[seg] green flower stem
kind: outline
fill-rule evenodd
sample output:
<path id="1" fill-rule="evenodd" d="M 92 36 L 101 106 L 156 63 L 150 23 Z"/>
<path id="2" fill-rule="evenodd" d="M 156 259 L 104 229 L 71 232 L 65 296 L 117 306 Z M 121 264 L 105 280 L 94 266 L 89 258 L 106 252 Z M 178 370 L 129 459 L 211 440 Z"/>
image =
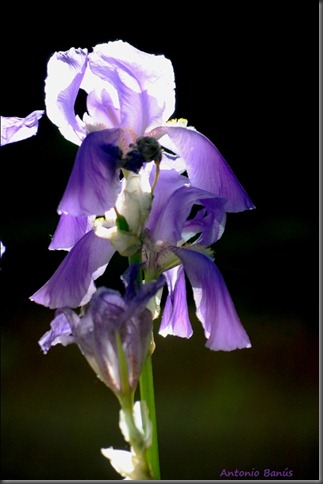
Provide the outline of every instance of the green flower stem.
<path id="1" fill-rule="evenodd" d="M 149 415 L 152 425 L 152 443 L 151 447 L 147 449 L 147 461 L 151 470 L 151 472 L 155 480 L 160 480 L 159 454 L 158 447 L 157 422 L 156 414 L 154 390 L 152 360 L 151 355 L 148 355 L 144 364 L 139 381 L 140 389 L 140 398 L 146 402 L 149 411 Z M 140 252 L 128 257 L 129 264 L 134 263 L 141 264 L 141 256 Z"/>
<path id="2" fill-rule="evenodd" d="M 151 472 L 155 480 L 160 480 L 159 454 L 158 447 L 157 422 L 156 414 L 154 390 L 153 376 L 152 359 L 150 354 L 146 359 L 140 378 L 140 388 L 141 400 L 145 400 L 149 410 L 149 417 L 152 424 L 152 443 L 151 447 L 147 449 L 147 460 L 149 463 L 151 470 Z"/>

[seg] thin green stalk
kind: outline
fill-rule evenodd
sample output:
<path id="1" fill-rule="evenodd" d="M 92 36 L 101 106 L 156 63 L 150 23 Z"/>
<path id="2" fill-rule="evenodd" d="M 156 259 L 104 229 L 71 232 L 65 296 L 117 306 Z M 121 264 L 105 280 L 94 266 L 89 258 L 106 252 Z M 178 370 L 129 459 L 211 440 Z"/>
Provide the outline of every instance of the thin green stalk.
<path id="1" fill-rule="evenodd" d="M 139 381 L 140 391 L 140 398 L 146 402 L 149 412 L 149 417 L 152 424 L 152 443 L 151 447 L 147 449 L 147 461 L 151 471 L 152 475 L 155 480 L 160 480 L 159 453 L 158 446 L 157 423 L 154 392 L 153 371 L 151 354 L 146 358 Z M 134 263 L 141 263 L 141 255 L 139 252 L 128 258 L 129 264 Z M 140 276 L 140 282 L 141 280 L 141 274 Z"/>
<path id="2" fill-rule="evenodd" d="M 159 454 L 158 447 L 157 422 L 156 414 L 154 390 L 153 374 L 152 361 L 151 355 L 149 355 L 146 360 L 139 380 L 140 384 L 140 390 L 141 400 L 145 400 L 149 410 L 149 417 L 151 421 L 153 430 L 152 437 L 152 446 L 147 449 L 147 460 L 151 468 L 152 474 L 155 480 L 160 480 Z"/>

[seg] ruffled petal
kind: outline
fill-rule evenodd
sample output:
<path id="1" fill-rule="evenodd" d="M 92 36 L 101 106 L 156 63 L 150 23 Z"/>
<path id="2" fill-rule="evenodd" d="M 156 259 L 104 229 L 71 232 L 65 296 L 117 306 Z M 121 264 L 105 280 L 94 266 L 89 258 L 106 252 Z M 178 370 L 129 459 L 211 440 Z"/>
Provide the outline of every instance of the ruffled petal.
<path id="1" fill-rule="evenodd" d="M 40 118 L 43 116 L 44 112 L 43 110 L 37 110 L 30 113 L 26 118 L 12 117 L 5 117 L 1 116 L 0 123 L 1 121 L 0 129 L 1 127 L 1 146 L 11 143 L 23 140 L 35 135 L 37 132 Z"/>
<path id="2" fill-rule="evenodd" d="M 78 49 L 72 48 L 65 52 L 55 52 L 49 60 L 47 68 L 47 77 L 45 83 L 45 95 L 46 113 L 50 120 L 57 126 L 64 137 L 68 140 L 78 145 L 82 142 L 86 135 L 85 125 L 77 115 L 76 117 L 74 106 L 76 99 L 87 65 L 87 49 Z"/>
<path id="3" fill-rule="evenodd" d="M 192 185 L 210 192 L 216 195 L 227 199 L 226 212 L 238 212 L 255 208 L 253 203 L 229 166 L 213 143 L 206 137 L 192 128 L 166 125 L 155 129 L 151 134 L 160 140 L 161 145 L 164 145 L 162 136 L 167 135 L 176 148 L 176 153 L 185 159 L 188 175 Z M 167 148 L 167 137 L 164 142 Z"/>
<path id="4" fill-rule="evenodd" d="M 162 315 L 162 319 L 159 332 L 162 336 L 173 335 L 185 338 L 190 338 L 193 333 L 189 318 L 189 314 L 188 310 L 185 277 L 184 271 L 182 266 L 178 266 L 165 273 L 168 287 L 168 294 Z"/>
<path id="5" fill-rule="evenodd" d="M 112 67 L 107 63 L 103 70 L 101 66 L 92 66 L 92 70 L 99 75 L 103 76 L 103 73 L 116 89 L 118 94 L 118 103 L 120 107 L 120 122 L 115 127 L 122 127 L 124 130 L 124 139 L 122 144 L 122 148 L 125 153 L 128 150 L 130 145 L 135 143 L 137 138 L 144 135 L 147 126 L 149 126 L 152 107 L 156 104 L 153 98 L 150 99 L 146 91 L 142 92 L 141 87 L 137 80 L 128 72 L 124 71 L 122 65 L 113 60 Z M 130 83 L 131 87 L 127 84 L 128 79 L 132 79 Z M 157 125 L 160 119 L 157 114 Z M 113 65 L 116 64 L 117 68 Z"/>
<path id="6" fill-rule="evenodd" d="M 101 215 L 114 206 L 120 189 L 120 182 L 119 178 L 120 170 L 118 163 L 118 153 L 117 142 L 122 130 L 116 129 L 91 132 L 84 140 L 77 153 L 73 169 L 64 194 L 58 208 L 58 212 L 72 215 L 76 217 L 96 215 Z"/>
<path id="7" fill-rule="evenodd" d="M 115 251 L 109 240 L 97 237 L 93 231 L 90 231 L 78 242 L 66 256 L 56 271 L 43 287 L 30 297 L 32 301 L 50 308 L 76 307 L 84 305 L 88 302 L 95 291 L 94 280 L 102 274 L 107 266 Z"/>
<path id="8" fill-rule="evenodd" d="M 113 84 L 120 96 L 120 105 L 124 119 L 123 123 L 131 120 L 137 123 L 138 135 L 142 134 L 144 130 L 148 130 L 155 126 L 167 121 L 174 111 L 175 105 L 175 90 L 174 72 L 171 62 L 162 55 L 155 55 L 142 52 L 124 41 L 118 41 L 97 45 L 89 56 L 91 71 L 102 79 Z M 134 105 L 143 117 L 140 121 L 137 110 L 137 119 L 135 115 Z M 134 128 L 134 124 L 128 124 L 128 127 Z M 137 122 L 141 123 L 141 128 Z"/>
<path id="9" fill-rule="evenodd" d="M 170 248 L 183 263 L 184 269 L 192 286 L 197 316 L 202 323 L 207 341 L 206 346 L 213 350 L 231 351 L 232 350 L 252 347 L 249 338 L 239 319 L 230 295 L 222 276 L 220 272 L 210 257 L 196 251 L 189 249 L 172 247 L 174 248 Z"/>

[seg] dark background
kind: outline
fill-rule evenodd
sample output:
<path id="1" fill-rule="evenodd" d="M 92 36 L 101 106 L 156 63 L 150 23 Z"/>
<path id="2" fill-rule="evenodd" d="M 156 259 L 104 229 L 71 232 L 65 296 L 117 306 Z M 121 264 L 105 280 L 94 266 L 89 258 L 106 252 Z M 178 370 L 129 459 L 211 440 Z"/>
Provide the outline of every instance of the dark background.
<path id="1" fill-rule="evenodd" d="M 257 210 L 229 215 L 224 236 L 215 246 L 216 262 L 224 277 L 244 326 L 252 342 L 252 348 L 226 353 L 207 350 L 201 327 L 192 314 L 194 334 L 190 340 L 156 335 L 156 350 L 153 356 L 162 479 L 178 480 L 219 480 L 222 470 L 258 470 L 261 478 L 265 469 L 294 472 L 291 479 L 310 480 L 319 478 L 319 335 L 316 273 L 317 261 L 312 261 L 318 239 L 317 198 L 317 177 L 313 168 L 314 13 L 293 5 L 284 11 L 279 3 L 262 4 L 228 3 L 227 8 L 207 7 L 201 1 L 191 9 L 185 4 L 174 12 L 174 3 L 127 7 L 121 3 L 113 6 L 88 5 L 68 19 L 65 8 L 50 7 L 36 19 L 20 10 L 19 16 L 6 5 L 4 19 L 10 32 L 1 44 L 1 115 L 25 117 L 35 109 L 44 109 L 44 82 L 48 60 L 55 51 L 78 47 L 90 49 L 98 43 L 121 39 L 149 53 L 163 54 L 172 61 L 176 80 L 176 110 L 173 116 L 187 118 L 189 123 L 212 140 L 234 171 L 256 205 Z M 56 212 L 73 164 L 77 147 L 65 140 L 47 118 L 42 118 L 37 136 L 1 148 L 1 200 L 0 237 L 7 249 L 1 261 L 1 450 L 2 478 L 8 480 L 81 480 L 120 479 L 100 453 L 100 447 L 126 448 L 118 428 L 118 404 L 114 396 L 95 376 L 76 346 L 54 348 L 45 357 L 36 342 L 49 327 L 54 312 L 29 301 L 28 297 L 48 280 L 65 254 L 47 249 L 58 219 Z M 107 276 L 111 286 L 119 284 L 119 261 L 114 259 Z"/>

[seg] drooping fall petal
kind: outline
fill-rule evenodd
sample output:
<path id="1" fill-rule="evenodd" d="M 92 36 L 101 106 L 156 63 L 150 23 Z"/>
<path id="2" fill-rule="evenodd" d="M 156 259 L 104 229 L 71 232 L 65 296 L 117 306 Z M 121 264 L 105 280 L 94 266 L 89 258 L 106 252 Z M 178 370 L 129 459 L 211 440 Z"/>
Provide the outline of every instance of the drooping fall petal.
<path id="1" fill-rule="evenodd" d="M 118 154 L 117 142 L 120 135 L 120 130 L 116 129 L 92 132 L 85 138 L 77 153 L 73 169 L 65 191 L 58 208 L 58 212 L 76 216 L 74 217 L 97 215 L 101 215 L 114 206 L 120 189 Z"/>
<path id="2" fill-rule="evenodd" d="M 90 231 L 78 242 L 66 256 L 52 277 L 35 293 L 30 298 L 32 301 L 50 308 L 77 307 L 86 304 L 90 299 L 95 290 L 94 280 L 102 274 L 113 255 L 115 250 L 108 240 L 97 237 L 93 231 Z"/>
<path id="3" fill-rule="evenodd" d="M 58 224 L 49 246 L 49 250 L 69 250 L 89 231 L 93 228 L 93 223 L 90 218 L 85 216 L 77 217 L 72 216 L 67 214 L 61 214 Z"/>
<path id="4" fill-rule="evenodd" d="M 207 341 L 206 346 L 213 350 L 231 351 L 236 349 L 247 348 L 251 346 L 249 338 L 239 319 L 229 292 L 222 276 L 219 270 L 210 257 L 195 250 L 183 248 L 174 248 L 171 249 L 182 262 L 186 273 L 192 287 L 196 310 L 197 317 L 202 323 Z"/>
<path id="5" fill-rule="evenodd" d="M 226 212 L 238 212 L 255 208 L 253 203 L 248 195 L 229 166 L 213 143 L 205 136 L 192 128 L 177 126 L 166 125 L 153 130 L 151 134 L 157 137 L 162 145 L 167 145 L 167 136 L 171 141 L 173 146 L 175 146 L 176 154 L 180 155 L 185 161 L 189 178 L 192 185 L 227 199 Z M 167 135 L 165 139 L 161 137 Z"/>
<path id="6" fill-rule="evenodd" d="M 185 274 L 182 266 L 178 266 L 165 273 L 168 287 L 168 294 L 163 311 L 161 324 L 158 332 L 163 336 L 170 335 L 174 335 L 180 337 L 189 338 L 192 336 L 193 332 L 189 317 L 187 302 L 187 298 L 185 278 Z"/>

